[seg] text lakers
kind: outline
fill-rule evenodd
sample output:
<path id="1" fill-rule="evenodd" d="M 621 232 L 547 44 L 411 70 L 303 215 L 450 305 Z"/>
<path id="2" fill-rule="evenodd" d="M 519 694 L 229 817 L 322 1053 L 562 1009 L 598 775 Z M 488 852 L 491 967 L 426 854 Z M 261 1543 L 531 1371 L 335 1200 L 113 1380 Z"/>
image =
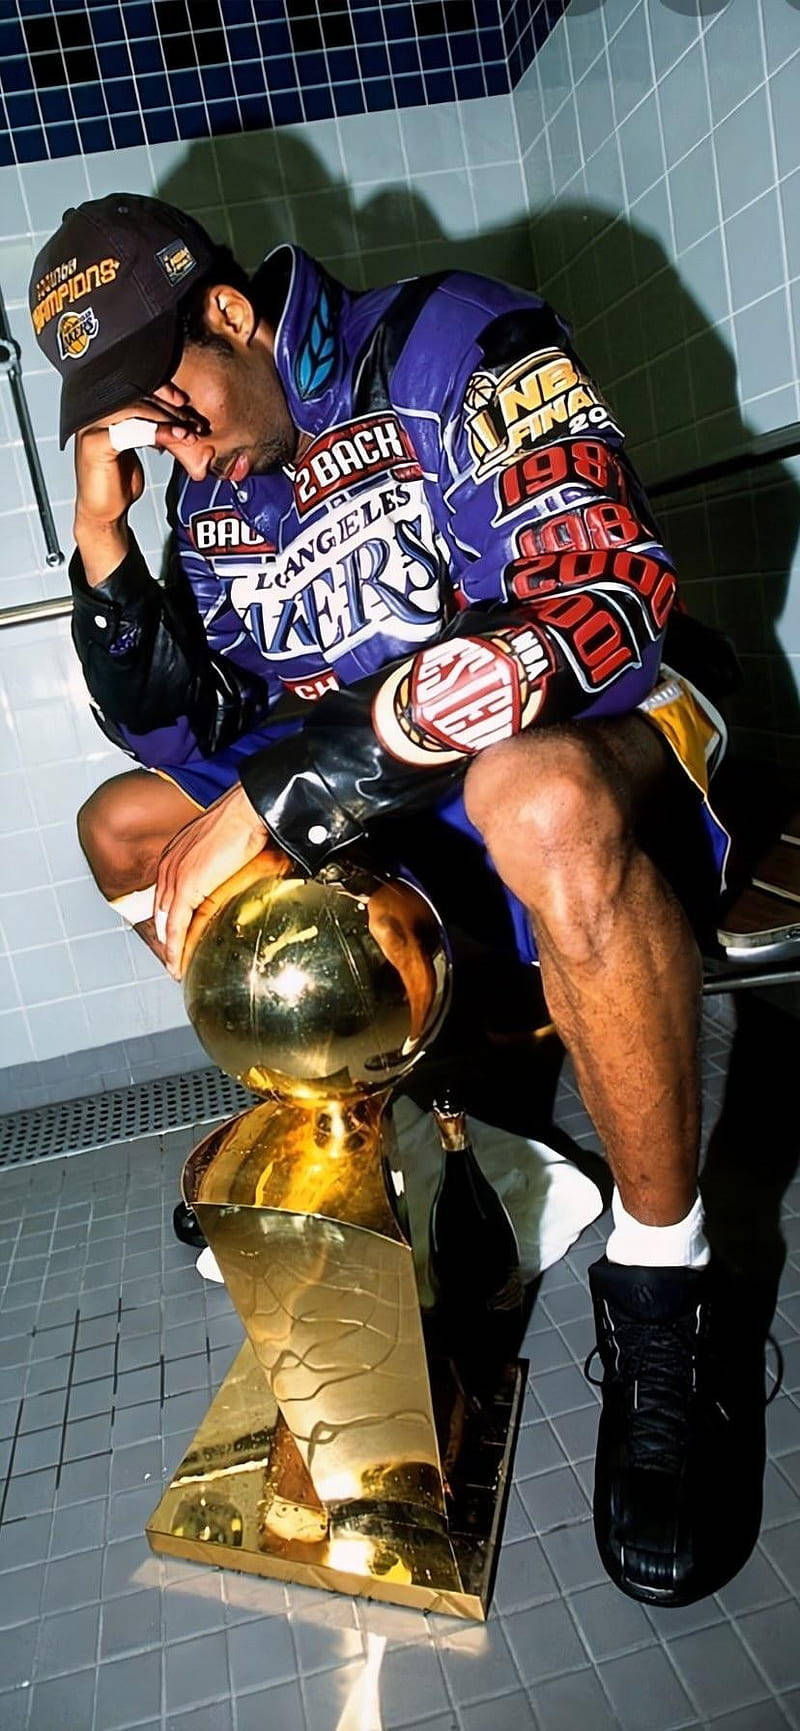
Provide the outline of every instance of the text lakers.
<path id="1" fill-rule="evenodd" d="M 545 349 L 516 362 L 498 378 L 485 370 L 474 373 L 468 383 L 465 399 L 468 437 L 478 479 L 511 461 L 517 453 L 552 435 L 555 428 L 575 435 L 601 425 L 613 427 L 607 407 L 591 382 L 579 372 L 570 357 L 556 349 Z"/>

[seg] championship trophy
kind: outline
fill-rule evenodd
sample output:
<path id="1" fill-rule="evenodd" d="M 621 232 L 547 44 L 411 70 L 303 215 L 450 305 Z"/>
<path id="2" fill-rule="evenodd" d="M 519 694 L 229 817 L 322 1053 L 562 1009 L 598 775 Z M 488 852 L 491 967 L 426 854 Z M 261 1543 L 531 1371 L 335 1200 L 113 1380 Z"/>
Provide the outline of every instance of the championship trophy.
<path id="1" fill-rule="evenodd" d="M 227 882 L 195 915 L 187 944 L 184 987 L 188 1015 L 211 1058 L 260 1098 L 259 1103 L 212 1132 L 191 1153 L 183 1172 L 183 1191 L 216 1257 L 247 1337 L 146 1530 L 153 1550 L 174 1556 L 463 1617 L 487 1616 L 521 1403 L 523 1367 L 516 1358 L 521 1292 L 511 1221 L 468 1150 L 463 1115 L 446 1103 L 435 1113 L 446 1156 L 429 1239 L 437 1305 L 422 1316 L 405 1205 L 406 1180 L 388 1109 L 392 1088 L 418 1062 L 440 1028 L 449 1003 L 450 963 L 439 916 L 417 888 L 343 861 L 303 879 L 286 857 L 265 853 Z M 486 1267 L 491 1291 L 481 1288 L 480 1268 Z"/>

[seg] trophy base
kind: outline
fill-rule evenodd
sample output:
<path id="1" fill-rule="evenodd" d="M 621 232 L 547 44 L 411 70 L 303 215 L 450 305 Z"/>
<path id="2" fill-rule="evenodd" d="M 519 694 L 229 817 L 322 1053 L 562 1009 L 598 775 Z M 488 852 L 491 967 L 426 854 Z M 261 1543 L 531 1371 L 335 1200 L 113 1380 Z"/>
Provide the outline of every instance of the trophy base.
<path id="1" fill-rule="evenodd" d="M 320 1504 L 291 1435 L 286 1429 L 251 1345 L 245 1342 L 145 1530 L 151 1547 L 157 1553 L 461 1618 L 486 1619 L 499 1548 L 524 1389 L 525 1361 L 509 1364 L 491 1405 L 465 1414 L 448 1509 L 448 1529 L 420 1526 L 418 1513 L 390 1505 L 339 1518 Z"/>

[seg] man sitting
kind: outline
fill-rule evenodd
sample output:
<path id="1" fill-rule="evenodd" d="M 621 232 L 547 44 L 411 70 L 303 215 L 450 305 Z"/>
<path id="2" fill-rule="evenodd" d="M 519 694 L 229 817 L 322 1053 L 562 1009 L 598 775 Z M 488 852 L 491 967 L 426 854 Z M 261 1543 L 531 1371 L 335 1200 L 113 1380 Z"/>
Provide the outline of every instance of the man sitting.
<path id="1" fill-rule="evenodd" d="M 569 1053 L 616 1180 L 608 1251 L 589 1271 L 604 1373 L 594 1520 L 604 1566 L 625 1593 L 657 1604 L 685 1604 L 717 1588 L 742 1565 L 759 1532 L 764 1447 L 762 1347 L 735 1342 L 726 1284 L 710 1257 L 698 1187 L 700 961 L 690 922 L 724 859 L 728 839 L 707 804 L 707 774 L 722 746 L 722 725 L 706 698 L 660 659 L 677 581 L 612 413 L 582 369 L 562 320 L 536 296 L 455 271 L 353 295 L 297 248 L 278 247 L 251 282 L 190 217 L 159 202 L 121 193 L 70 211 L 34 266 L 30 309 L 40 345 L 62 374 L 61 443 L 76 435 L 74 637 L 101 725 L 145 766 L 112 779 L 79 814 L 81 840 L 100 888 L 111 899 L 156 881 L 155 914 L 139 930 L 177 978 L 190 917 L 202 898 L 272 841 L 312 873 L 334 852 L 403 813 L 426 813 L 433 849 L 456 830 L 484 852 L 487 893 L 502 893 L 510 937 L 522 959 L 538 963 L 550 1014 Z M 126 520 L 145 483 L 135 443 L 150 443 L 173 457 L 171 571 L 163 588 L 149 575 Z"/>

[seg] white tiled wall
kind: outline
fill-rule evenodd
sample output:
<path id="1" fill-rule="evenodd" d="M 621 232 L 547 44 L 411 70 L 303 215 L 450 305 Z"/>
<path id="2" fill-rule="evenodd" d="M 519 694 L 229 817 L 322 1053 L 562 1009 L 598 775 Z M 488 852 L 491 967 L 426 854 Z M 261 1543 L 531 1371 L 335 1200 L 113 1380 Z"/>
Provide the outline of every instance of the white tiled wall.
<path id="1" fill-rule="evenodd" d="M 800 161 L 796 93 L 800 71 L 800 13 L 792 0 L 733 0 L 711 17 L 664 0 L 574 0 L 513 96 L 318 123 L 273 133 L 132 150 L 5 171 L 0 176 L 1 283 L 23 354 L 26 389 L 63 547 L 70 546 L 71 460 L 56 449 L 57 378 L 43 367 L 23 309 L 32 257 L 67 205 L 122 187 L 161 194 L 197 214 L 252 267 L 275 241 L 294 237 L 356 287 L 455 262 L 527 284 L 536 280 L 573 319 L 580 348 L 616 404 L 645 477 L 670 473 L 798 417 L 797 330 L 800 313 Z M 0 1066 L 9 1069 L 182 1025 L 182 998 L 133 938 L 118 931 L 91 883 L 74 837 L 74 811 L 94 785 L 129 766 L 92 724 L 64 620 L 0 631 Z M 757 752 L 787 759 L 796 746 L 794 670 L 800 657 L 800 578 L 793 568 L 800 464 L 769 471 L 759 492 L 743 488 L 666 513 L 693 607 L 734 631 L 751 677 L 739 717 L 744 740 Z M 7 388 L 0 380 L 0 606 L 65 591 L 64 570 L 48 570 Z M 161 548 L 164 476 L 153 459 L 136 531 L 155 565 Z"/>
<path id="2" fill-rule="evenodd" d="M 796 421 L 800 410 L 800 11 L 794 0 L 729 0 L 719 5 L 678 5 L 669 0 L 574 0 L 515 92 L 537 276 L 545 291 L 573 317 L 579 347 L 600 378 L 625 424 L 644 478 L 673 475 L 746 445 L 752 436 Z M 662 509 L 691 607 L 732 634 L 744 666 L 747 686 L 735 709 L 740 741 L 757 757 L 797 765 L 800 674 L 800 462 L 795 460 Z"/>
<path id="3" fill-rule="evenodd" d="M 23 356 L 25 387 L 62 546 L 69 550 L 72 503 L 71 455 L 56 448 L 58 381 L 32 340 L 26 306 L 28 276 L 34 255 L 68 205 L 121 188 L 159 194 L 193 211 L 251 267 L 278 240 L 295 238 L 356 288 L 455 261 L 530 284 L 531 258 L 515 112 L 510 96 L 467 103 L 354 117 L 266 134 L 138 149 L 1 171 L 0 180 L 1 285 Z M 121 930 L 91 882 L 75 837 L 74 813 L 93 787 L 131 764 L 103 738 L 91 717 L 65 619 L 0 630 L 0 1067 L 6 1071 L 114 1042 L 116 1048 L 184 1022 L 180 989 L 168 980 L 136 939 Z M 0 381 L 0 547 L 0 607 L 66 591 L 65 571 L 44 566 L 42 539 L 7 386 Z M 161 552 L 165 473 L 152 456 L 147 495 L 136 511 L 136 533 L 156 570 Z M 59 1091 L 71 1092 L 66 1070 Z M 84 1062 L 79 1087 L 88 1086 Z"/>

